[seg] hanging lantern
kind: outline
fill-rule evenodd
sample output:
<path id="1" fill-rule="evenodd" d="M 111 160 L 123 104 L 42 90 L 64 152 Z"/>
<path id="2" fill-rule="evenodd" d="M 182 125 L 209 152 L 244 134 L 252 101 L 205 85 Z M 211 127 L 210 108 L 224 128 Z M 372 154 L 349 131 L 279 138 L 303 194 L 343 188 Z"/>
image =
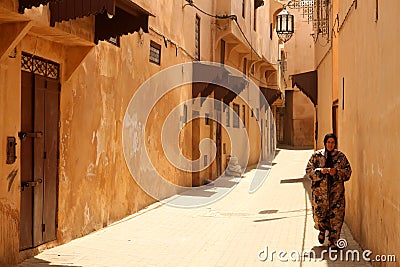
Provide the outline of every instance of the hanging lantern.
<path id="1" fill-rule="evenodd" d="M 281 40 L 285 43 L 286 42 L 291 38 L 294 32 L 294 16 L 289 13 L 286 9 L 286 7 L 284 7 L 284 9 L 277 15 L 276 22 L 276 31 L 279 38 Z"/>

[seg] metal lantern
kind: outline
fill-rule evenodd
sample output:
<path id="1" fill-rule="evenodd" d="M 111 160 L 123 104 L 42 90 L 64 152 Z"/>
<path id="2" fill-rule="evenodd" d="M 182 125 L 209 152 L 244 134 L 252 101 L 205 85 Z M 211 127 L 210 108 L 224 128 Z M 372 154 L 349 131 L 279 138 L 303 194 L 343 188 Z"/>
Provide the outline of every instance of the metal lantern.
<path id="1" fill-rule="evenodd" d="M 281 40 L 285 43 L 286 42 L 291 38 L 294 32 L 294 16 L 289 13 L 286 9 L 286 7 L 284 7 L 284 9 L 277 15 L 276 22 L 276 31 L 279 38 Z"/>

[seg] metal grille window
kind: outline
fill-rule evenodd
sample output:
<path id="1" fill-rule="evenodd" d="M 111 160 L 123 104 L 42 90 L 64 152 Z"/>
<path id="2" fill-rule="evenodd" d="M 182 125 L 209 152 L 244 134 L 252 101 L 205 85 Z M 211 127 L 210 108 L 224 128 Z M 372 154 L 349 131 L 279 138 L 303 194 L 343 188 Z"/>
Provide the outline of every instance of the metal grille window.
<path id="1" fill-rule="evenodd" d="M 314 6 L 313 7 L 313 29 L 315 34 L 321 34 L 324 38 L 326 35 L 329 39 L 329 1 L 325 0 L 317 0 L 313 1 Z"/>
<path id="2" fill-rule="evenodd" d="M 239 119 L 240 113 L 239 115 L 240 107 L 238 104 L 233 104 L 233 109 L 236 114 L 234 114 L 233 121 L 233 127 L 235 128 L 239 128 Z"/>
<path id="3" fill-rule="evenodd" d="M 230 110 L 229 106 L 226 110 L 226 126 L 229 127 L 230 127 Z"/>
<path id="4" fill-rule="evenodd" d="M 300 14 L 301 12 L 302 17 L 307 19 L 307 22 L 309 22 L 313 21 L 314 3 L 316 1 L 312 0 L 292 0 L 289 6 L 292 8 L 299 10 L 301 9 Z M 316 0 L 319 1 L 321 0 Z M 325 1 L 327 0 L 323 0 Z"/>
<path id="5" fill-rule="evenodd" d="M 21 61 L 21 69 L 24 71 L 31 72 L 48 78 L 57 79 L 59 78 L 60 67 L 57 63 L 23 52 L 22 54 Z"/>
<path id="6" fill-rule="evenodd" d="M 245 127 L 246 123 L 246 112 L 245 105 L 242 105 L 243 113 L 243 120 L 242 118 L 243 123 L 243 127 Z"/>
<path id="7" fill-rule="evenodd" d="M 196 15 L 195 26 L 195 59 L 200 60 L 200 17 Z"/>
<path id="8" fill-rule="evenodd" d="M 161 45 L 158 44 L 152 41 L 150 43 L 150 62 L 154 63 L 158 65 L 160 65 L 161 59 Z"/>

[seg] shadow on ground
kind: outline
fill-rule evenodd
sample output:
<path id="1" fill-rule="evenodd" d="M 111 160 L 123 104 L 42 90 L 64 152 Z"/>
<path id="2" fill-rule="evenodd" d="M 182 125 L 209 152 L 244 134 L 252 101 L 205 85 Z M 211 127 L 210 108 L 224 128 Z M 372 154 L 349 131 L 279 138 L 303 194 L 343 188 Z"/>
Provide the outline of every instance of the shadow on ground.
<path id="1" fill-rule="evenodd" d="M 80 265 L 75 265 L 71 263 L 60 264 L 56 264 L 40 259 L 34 257 L 16 266 L 23 267 L 32 267 L 43 266 L 62 267 L 83 267 Z"/>

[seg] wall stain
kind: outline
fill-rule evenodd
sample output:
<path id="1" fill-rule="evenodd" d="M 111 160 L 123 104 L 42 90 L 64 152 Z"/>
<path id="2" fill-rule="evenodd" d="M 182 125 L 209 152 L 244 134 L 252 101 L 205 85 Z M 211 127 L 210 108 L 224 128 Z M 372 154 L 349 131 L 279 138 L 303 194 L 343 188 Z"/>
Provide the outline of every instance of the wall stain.
<path id="1" fill-rule="evenodd" d="M 10 192 L 10 190 L 17 174 L 18 173 L 18 169 L 14 169 L 14 170 L 10 172 L 7 178 L 8 182 L 8 192 Z"/>
<path id="2" fill-rule="evenodd" d="M 4 218 L 8 217 L 12 222 L 8 221 L 14 226 L 18 224 L 16 223 L 19 223 L 19 211 L 15 209 L 12 208 L 11 205 L 8 204 L 4 202 L 0 201 L 0 214 L 2 214 L 6 217 L 2 217 Z M 4 223 L 4 222 L 5 221 L 1 222 Z"/>

